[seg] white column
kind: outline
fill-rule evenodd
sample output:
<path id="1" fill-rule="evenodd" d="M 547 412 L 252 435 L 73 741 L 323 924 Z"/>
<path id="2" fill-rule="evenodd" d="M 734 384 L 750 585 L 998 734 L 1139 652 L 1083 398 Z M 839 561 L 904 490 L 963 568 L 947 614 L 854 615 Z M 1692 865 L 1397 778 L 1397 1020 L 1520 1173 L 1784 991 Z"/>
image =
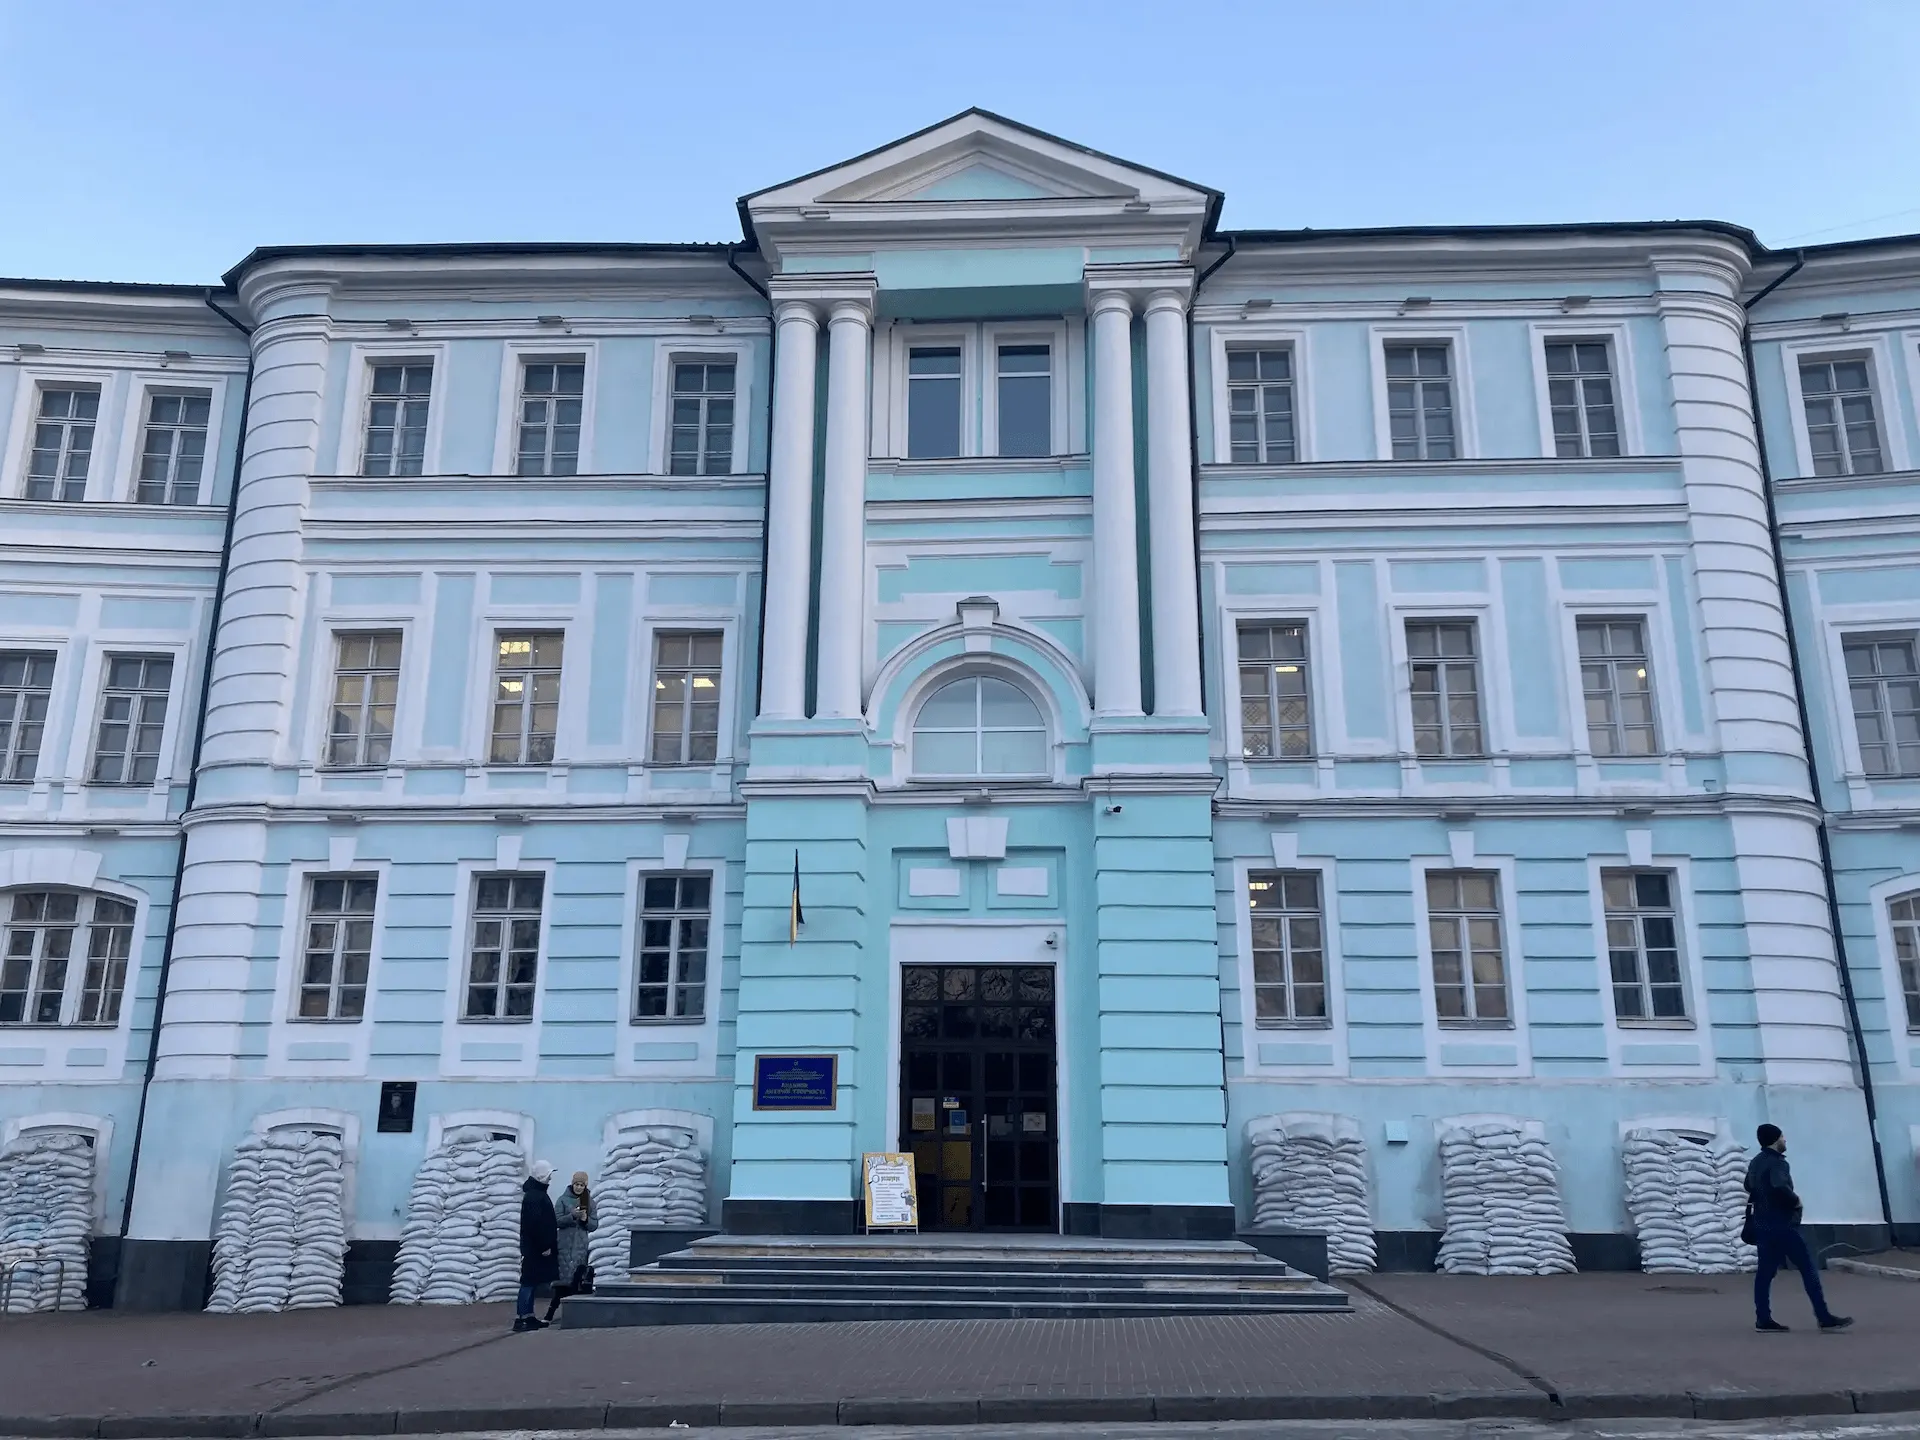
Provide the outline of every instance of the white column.
<path id="1" fill-rule="evenodd" d="M 1155 714 L 1194 717 L 1202 714 L 1185 293 L 1156 292 L 1146 304 L 1148 424 L 1148 486 Z"/>
<path id="2" fill-rule="evenodd" d="M 1092 305 L 1094 363 L 1093 526 L 1093 650 L 1096 709 L 1101 715 L 1139 715 L 1141 696 L 1132 396 L 1131 301 L 1123 292 L 1097 294 Z"/>
<path id="3" fill-rule="evenodd" d="M 829 320 L 830 341 L 823 505 L 816 716 L 830 718 L 858 718 L 861 714 L 860 664 L 864 577 L 864 497 L 868 453 L 871 310 L 866 303 L 855 300 L 835 301 Z"/>
<path id="4" fill-rule="evenodd" d="M 819 322 L 813 308 L 805 302 L 785 301 L 778 306 L 770 463 L 763 677 L 760 714 L 769 718 L 796 719 L 804 717 L 811 546 L 816 364 Z"/>

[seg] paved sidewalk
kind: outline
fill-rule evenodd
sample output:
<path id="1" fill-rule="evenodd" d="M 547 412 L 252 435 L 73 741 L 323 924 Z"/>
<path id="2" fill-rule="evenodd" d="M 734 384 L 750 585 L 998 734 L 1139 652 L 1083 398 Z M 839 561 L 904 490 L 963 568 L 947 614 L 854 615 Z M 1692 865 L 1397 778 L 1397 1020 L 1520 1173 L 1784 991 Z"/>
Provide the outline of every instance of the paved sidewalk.
<path id="1" fill-rule="evenodd" d="M 1783 1279 L 1776 1309 L 1795 1334 L 1754 1334 L 1747 1278 L 1595 1274 L 1534 1280 L 1398 1275 L 1369 1277 L 1350 1314 L 1062 1321 L 937 1321 L 507 1333 L 507 1306 L 440 1309 L 369 1307 L 268 1316 L 78 1314 L 0 1319 L 0 1433 L 103 1436 L 345 1434 L 700 1425 L 984 1424 L 1262 1419 L 1659 1416 L 1716 1418 L 1920 1410 L 1920 1309 L 1907 1282 L 1828 1272 L 1834 1306 L 1859 1318 L 1855 1331 L 1831 1336 L 1813 1332 L 1802 1296 Z"/>

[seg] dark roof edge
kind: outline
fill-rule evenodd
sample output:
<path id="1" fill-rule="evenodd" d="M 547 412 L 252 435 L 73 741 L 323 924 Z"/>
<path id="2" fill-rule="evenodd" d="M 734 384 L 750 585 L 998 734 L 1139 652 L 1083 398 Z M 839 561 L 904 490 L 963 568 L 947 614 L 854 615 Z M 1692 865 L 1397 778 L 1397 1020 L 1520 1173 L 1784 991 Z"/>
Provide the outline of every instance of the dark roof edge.
<path id="1" fill-rule="evenodd" d="M 280 259 L 306 257 L 426 259 L 564 255 L 634 257 L 651 254 L 713 255 L 719 258 L 743 249 L 738 242 L 593 242 L 537 241 L 530 242 L 360 243 L 258 246 L 223 274 L 222 283 L 229 289 L 235 288 L 239 278 L 252 266 Z"/>
<path id="2" fill-rule="evenodd" d="M 1813 258 L 1829 255 L 1885 248 L 1920 247 L 1920 233 L 1905 233 L 1895 235 L 1875 236 L 1815 245 L 1783 246 L 1768 252 L 1772 256 L 1783 258 L 1797 254 Z"/>
<path id="3" fill-rule="evenodd" d="M 115 293 L 133 295 L 169 296 L 199 300 L 223 290 L 219 285 L 59 279 L 24 277 L 0 277 L 0 290 L 12 289 L 54 292 L 69 291 Z"/>
<path id="4" fill-rule="evenodd" d="M 1661 220 L 1467 225 L 1219 230 L 1214 238 L 1232 239 L 1235 244 L 1282 244 L 1379 239 L 1490 239 L 1589 234 L 1619 235 L 1703 232 L 1721 235 L 1739 242 L 1757 257 L 1771 254 L 1750 229 L 1721 220 Z"/>

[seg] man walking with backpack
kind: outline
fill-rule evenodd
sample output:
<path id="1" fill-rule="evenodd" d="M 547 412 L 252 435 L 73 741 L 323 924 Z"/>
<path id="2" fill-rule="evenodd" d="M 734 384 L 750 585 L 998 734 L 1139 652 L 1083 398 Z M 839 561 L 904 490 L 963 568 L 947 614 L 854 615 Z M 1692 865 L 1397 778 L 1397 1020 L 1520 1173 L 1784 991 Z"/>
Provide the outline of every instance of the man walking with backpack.
<path id="1" fill-rule="evenodd" d="M 1761 1148 L 1749 1165 L 1744 1183 L 1748 1198 L 1748 1220 L 1742 1236 L 1758 1248 L 1758 1266 L 1755 1278 L 1756 1330 L 1765 1333 L 1785 1333 L 1790 1329 L 1771 1318 L 1771 1282 L 1785 1261 L 1799 1270 L 1821 1331 L 1841 1331 L 1853 1325 L 1852 1318 L 1834 1315 L 1827 1306 L 1815 1262 L 1800 1229 L 1803 1204 L 1793 1189 L 1783 1133 L 1777 1126 L 1763 1122 L 1755 1134 Z"/>

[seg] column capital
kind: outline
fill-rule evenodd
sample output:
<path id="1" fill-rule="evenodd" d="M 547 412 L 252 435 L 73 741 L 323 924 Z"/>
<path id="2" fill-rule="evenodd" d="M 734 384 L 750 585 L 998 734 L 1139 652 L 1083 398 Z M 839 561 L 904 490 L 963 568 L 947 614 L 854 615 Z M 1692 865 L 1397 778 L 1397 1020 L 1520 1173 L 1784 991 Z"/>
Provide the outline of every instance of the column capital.
<path id="1" fill-rule="evenodd" d="M 864 298 L 850 297 L 836 298 L 831 302 L 829 312 L 829 326 L 849 322 L 857 323 L 864 327 L 871 327 L 873 316 L 873 305 L 872 296 Z"/>
<path id="2" fill-rule="evenodd" d="M 1108 290 L 1094 291 L 1090 285 L 1087 303 L 1089 315 L 1094 318 L 1104 313 L 1116 312 L 1131 319 L 1134 309 L 1132 294 L 1124 290 Z"/>
<path id="3" fill-rule="evenodd" d="M 1124 298 L 1131 313 L 1145 314 L 1150 309 L 1174 303 L 1184 309 L 1192 293 L 1195 274 L 1191 266 L 1163 263 L 1086 265 L 1083 274 L 1089 314 L 1112 297 Z"/>
<path id="4" fill-rule="evenodd" d="M 876 277 L 870 272 L 840 272 L 773 276 L 768 281 L 769 296 L 777 308 L 787 302 L 804 302 L 818 314 L 829 314 L 844 302 L 861 305 L 870 316 L 878 289 Z"/>
<path id="5" fill-rule="evenodd" d="M 812 300 L 797 298 L 784 298 L 775 300 L 774 317 L 776 327 L 788 323 L 802 323 L 817 329 L 821 322 L 817 306 Z"/>
<path id="6" fill-rule="evenodd" d="M 1181 290 L 1167 289 L 1156 289 L 1148 297 L 1143 308 L 1143 313 L 1147 315 L 1168 311 L 1184 316 L 1189 306 L 1191 286 Z"/>

